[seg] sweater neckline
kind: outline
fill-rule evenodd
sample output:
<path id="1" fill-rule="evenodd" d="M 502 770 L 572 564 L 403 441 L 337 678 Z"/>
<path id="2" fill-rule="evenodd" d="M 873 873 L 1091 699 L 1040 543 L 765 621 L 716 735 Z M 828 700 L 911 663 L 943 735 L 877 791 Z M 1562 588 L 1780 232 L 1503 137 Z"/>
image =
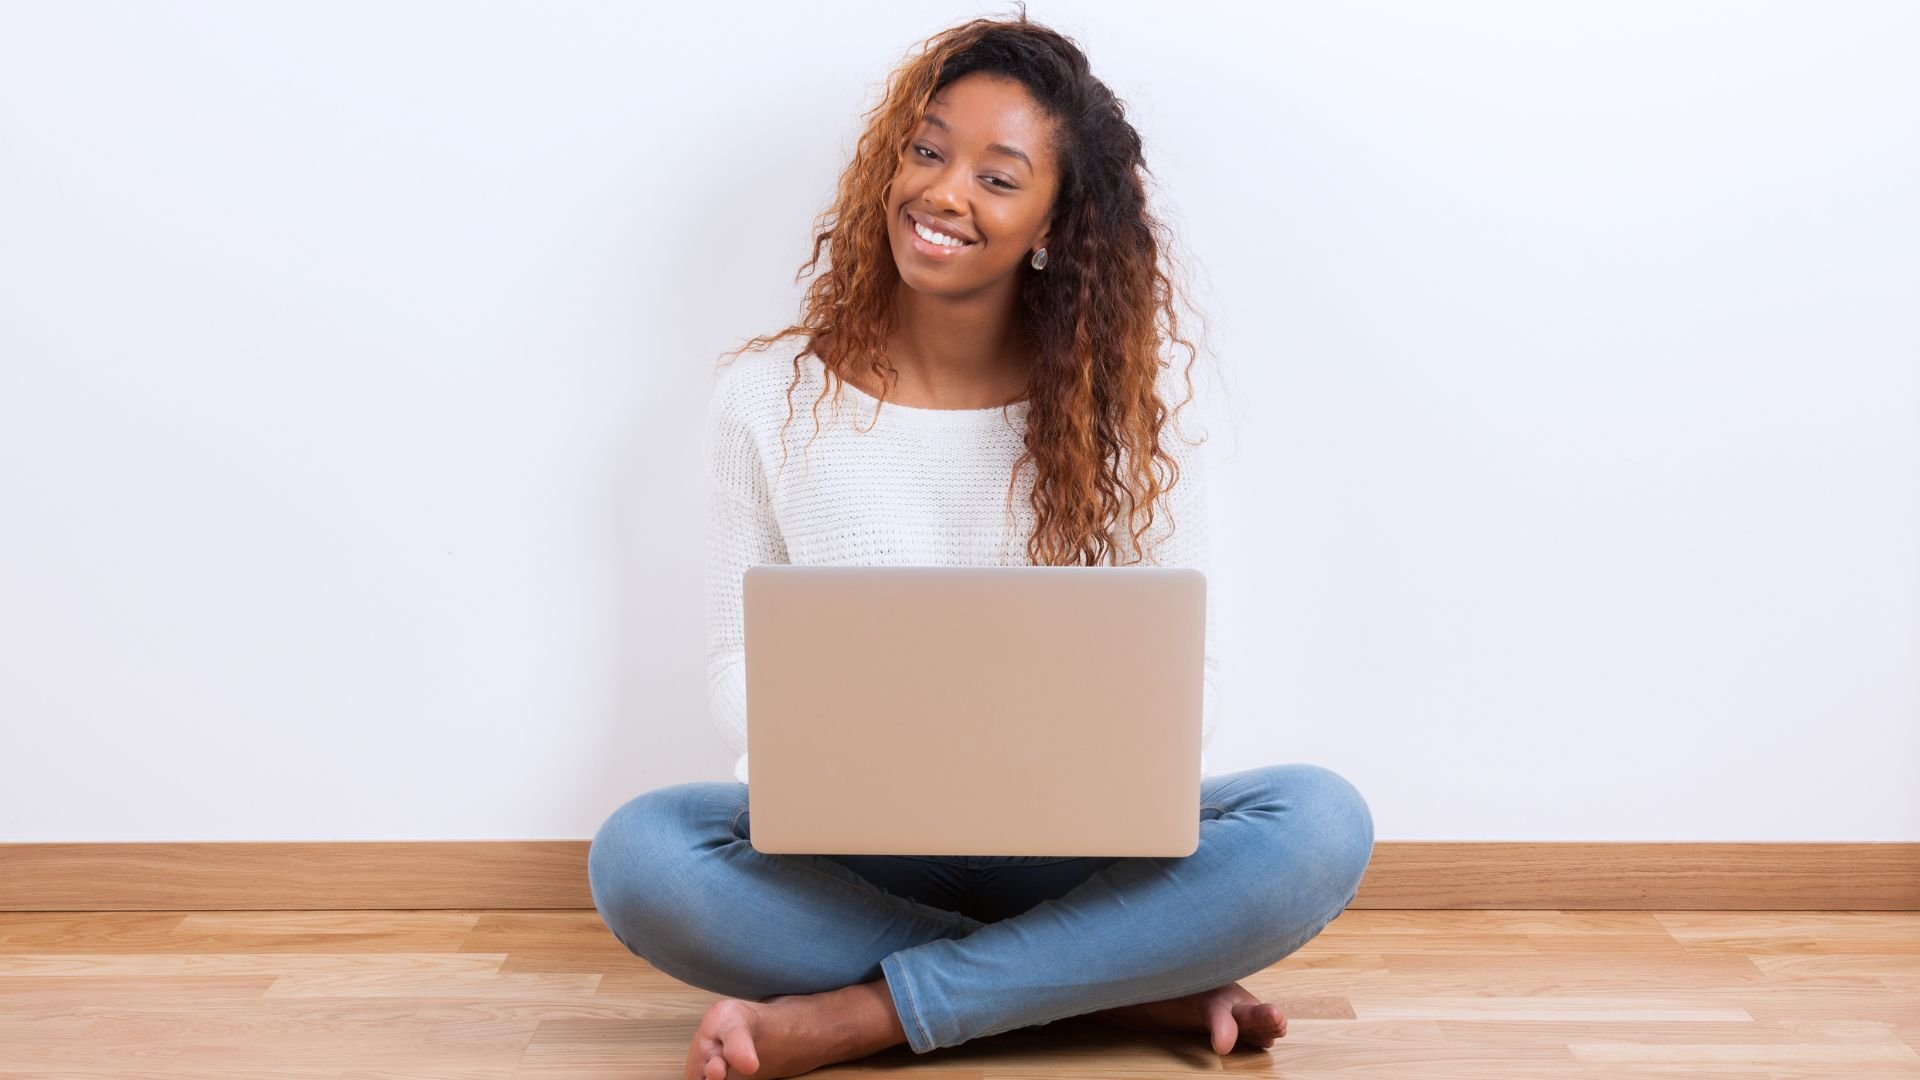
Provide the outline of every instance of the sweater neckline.
<path id="1" fill-rule="evenodd" d="M 945 409 L 910 406 L 891 400 L 883 402 L 859 388 L 849 380 L 839 377 L 838 382 L 845 392 L 856 398 L 870 413 L 878 410 L 901 417 L 908 424 L 920 427 L 976 427 L 1000 422 L 1004 416 L 1007 421 L 1018 421 L 1026 417 L 1032 399 L 1028 397 L 1007 405 L 964 409 Z M 824 378 L 825 364 L 817 356 L 809 355 L 817 370 Z"/>

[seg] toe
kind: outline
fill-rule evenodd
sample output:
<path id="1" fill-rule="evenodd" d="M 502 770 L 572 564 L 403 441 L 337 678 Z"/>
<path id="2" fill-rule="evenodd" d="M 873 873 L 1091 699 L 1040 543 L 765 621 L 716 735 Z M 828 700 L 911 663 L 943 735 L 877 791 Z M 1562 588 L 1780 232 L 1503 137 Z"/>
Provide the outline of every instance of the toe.
<path id="1" fill-rule="evenodd" d="M 688 1054 L 683 1071 L 684 1080 L 710 1080 L 707 1068 L 708 1061 L 718 1053 L 719 1045 L 718 1041 L 697 1033 L 690 1045 Z"/>
<path id="2" fill-rule="evenodd" d="M 1210 1030 L 1213 1048 L 1223 1056 L 1232 1052 L 1239 1038 L 1239 1029 L 1231 1013 L 1226 1011 L 1213 1013 L 1210 1019 Z"/>
<path id="3" fill-rule="evenodd" d="M 713 1059 L 718 1068 L 711 1080 L 726 1080 L 729 1065 L 736 1067 L 742 1073 L 751 1076 L 758 1072 L 761 1064 L 756 1049 L 750 1042 L 738 1048 L 731 1059 L 721 1055 Z"/>
<path id="4" fill-rule="evenodd" d="M 1280 1015 L 1276 1007 L 1265 1003 L 1253 1002 L 1235 1008 L 1234 1013 L 1240 1032 L 1241 1039 L 1264 1048 L 1270 1047 L 1281 1034 Z"/>

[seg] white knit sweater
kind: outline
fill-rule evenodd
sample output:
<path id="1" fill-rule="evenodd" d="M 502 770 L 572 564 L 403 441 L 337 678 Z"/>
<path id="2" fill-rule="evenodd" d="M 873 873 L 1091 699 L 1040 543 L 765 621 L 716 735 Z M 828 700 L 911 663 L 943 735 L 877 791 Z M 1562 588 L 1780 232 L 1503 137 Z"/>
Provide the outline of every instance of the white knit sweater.
<path id="1" fill-rule="evenodd" d="M 709 508 L 707 599 L 709 697 L 712 722 L 736 757 L 734 780 L 748 782 L 743 576 L 747 566 L 768 563 L 815 565 L 1032 565 L 1024 547 L 1036 521 L 1031 502 L 1033 464 L 1023 466 L 1009 517 L 1005 502 L 1014 463 L 1022 453 L 1027 401 L 1002 409 L 925 409 L 878 401 L 848 383 L 819 405 L 820 431 L 815 437 L 813 403 L 826 383 L 825 367 L 816 356 L 805 357 L 786 434 L 787 462 L 782 472 L 780 439 L 799 341 L 785 338 L 763 352 L 747 351 L 719 370 L 707 416 Z M 1143 540 L 1162 566 L 1210 568 L 1204 457 L 1173 420 L 1163 429 L 1162 445 L 1182 469 Z M 1209 599 L 1206 614 L 1201 774 L 1209 775 L 1205 748 L 1213 738 L 1217 716 L 1216 604 Z M 1184 398 L 1185 381 L 1168 368 L 1161 392 L 1170 409 Z M 1132 544 L 1122 535 L 1110 560 L 1133 563 Z M 1181 414 L 1198 409 L 1197 397 Z"/>

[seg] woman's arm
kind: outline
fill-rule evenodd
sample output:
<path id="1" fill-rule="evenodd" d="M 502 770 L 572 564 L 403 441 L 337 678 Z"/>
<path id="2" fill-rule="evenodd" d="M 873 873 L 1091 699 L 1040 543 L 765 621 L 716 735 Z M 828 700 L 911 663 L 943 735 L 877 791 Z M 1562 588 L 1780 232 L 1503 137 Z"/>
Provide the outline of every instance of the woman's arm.
<path id="1" fill-rule="evenodd" d="M 789 562 L 789 557 L 775 517 L 758 444 L 735 404 L 732 378 L 736 369 L 729 368 L 717 382 L 707 416 L 708 551 L 706 576 L 708 685 L 711 720 L 724 742 L 736 756 L 747 753 L 747 723 L 742 575 L 750 565 Z"/>

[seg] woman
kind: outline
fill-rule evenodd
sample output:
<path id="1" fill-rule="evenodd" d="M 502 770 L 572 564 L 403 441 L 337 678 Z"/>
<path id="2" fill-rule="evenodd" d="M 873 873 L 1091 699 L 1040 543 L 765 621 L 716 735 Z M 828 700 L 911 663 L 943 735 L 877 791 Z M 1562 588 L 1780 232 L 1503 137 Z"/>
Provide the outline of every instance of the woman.
<path id="1" fill-rule="evenodd" d="M 734 782 L 684 783 L 639 795 L 611 815 L 589 849 L 595 906 L 621 943 L 672 977 L 729 996 L 708 1008 L 688 1049 L 688 1080 L 792 1076 L 906 1042 L 916 1053 L 1076 1015 L 1131 1028 L 1194 1031 L 1224 1055 L 1241 1043 L 1266 1049 L 1285 1032 L 1285 1017 L 1235 983 L 1300 948 L 1351 902 L 1372 850 L 1372 816 L 1351 783 L 1317 765 L 1274 765 L 1208 778 L 1203 764 L 1200 848 L 1186 859 L 764 855 L 750 846 L 740 574 L 753 563 L 1097 565 L 1207 565 L 1201 459 L 1164 430 L 1162 341 L 1177 341 L 1170 279 L 1160 269 L 1160 226 L 1148 212 L 1140 139 L 1076 45 L 1021 15 L 1014 21 L 975 20 L 938 34 L 894 74 L 817 235 L 810 271 L 828 245 L 832 267 L 811 285 L 804 322 L 749 346 L 794 342 L 770 362 L 734 364 L 719 378 L 709 414 L 711 690 L 715 723 L 737 757 Z M 812 390 L 813 431 L 793 469 L 785 438 L 799 390 Z M 1204 742 L 1212 736 L 1215 662 L 1209 616 Z M 856 422 L 841 423 L 842 389 L 851 389 Z M 849 657 L 849 692 L 858 692 L 857 657 Z"/>

